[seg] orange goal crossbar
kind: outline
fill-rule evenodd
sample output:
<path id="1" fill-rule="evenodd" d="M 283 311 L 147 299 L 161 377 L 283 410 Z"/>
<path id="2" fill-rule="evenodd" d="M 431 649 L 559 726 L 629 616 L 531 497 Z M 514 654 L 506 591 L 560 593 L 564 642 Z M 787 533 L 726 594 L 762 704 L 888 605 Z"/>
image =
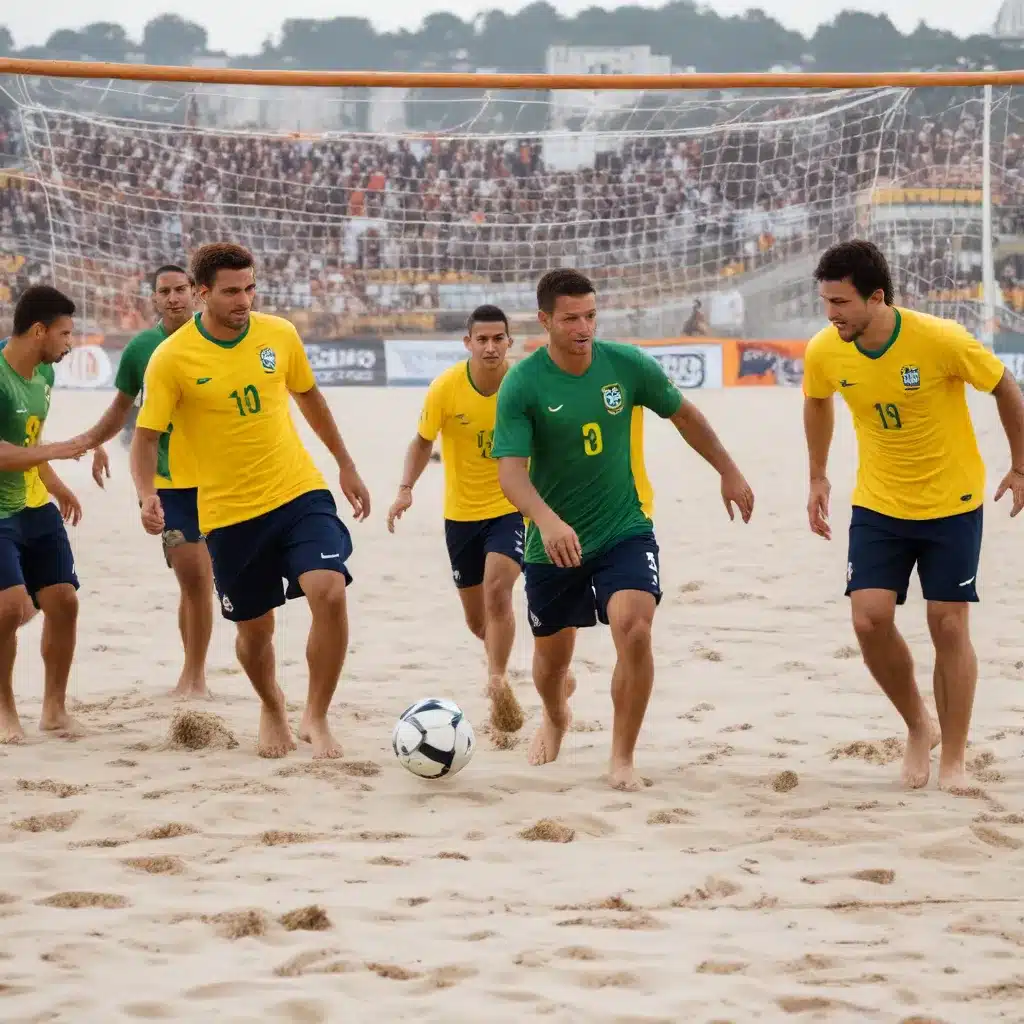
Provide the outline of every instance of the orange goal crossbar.
<path id="1" fill-rule="evenodd" d="M 930 87 L 1024 86 L 1024 71 L 844 73 L 728 73 L 649 75 L 576 75 L 477 73 L 269 70 L 0 58 L 0 75 L 11 75 L 84 79 L 110 79 L 207 84 L 245 84 L 250 86 L 435 88 L 501 90 L 606 90 L 656 91 L 746 89 L 848 89 L 894 87 L 915 88 Z"/>

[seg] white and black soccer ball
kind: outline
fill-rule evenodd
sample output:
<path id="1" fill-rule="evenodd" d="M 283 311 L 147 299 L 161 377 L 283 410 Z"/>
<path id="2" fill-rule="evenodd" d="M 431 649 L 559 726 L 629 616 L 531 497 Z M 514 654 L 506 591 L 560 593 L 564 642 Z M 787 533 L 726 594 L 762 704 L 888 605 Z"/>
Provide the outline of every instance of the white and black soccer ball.
<path id="1" fill-rule="evenodd" d="M 433 779 L 456 774 L 470 761 L 475 748 L 475 737 L 473 728 L 461 709 L 455 702 L 441 698 L 428 698 L 414 703 L 401 714 L 393 730 L 393 748 L 398 761 L 412 773 L 423 778 Z"/>

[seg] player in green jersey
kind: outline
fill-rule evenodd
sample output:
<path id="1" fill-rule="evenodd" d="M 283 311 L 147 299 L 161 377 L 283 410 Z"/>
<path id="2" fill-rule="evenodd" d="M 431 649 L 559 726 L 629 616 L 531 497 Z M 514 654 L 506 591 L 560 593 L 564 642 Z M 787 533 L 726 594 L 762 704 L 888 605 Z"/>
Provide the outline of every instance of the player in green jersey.
<path id="1" fill-rule="evenodd" d="M 184 700 L 209 697 L 204 670 L 212 633 L 214 589 L 211 559 L 198 524 L 198 472 L 194 455 L 180 432 L 174 433 L 173 425 L 159 438 L 156 483 L 165 518 L 162 540 L 165 560 L 176 576 L 180 592 L 178 618 L 185 659 L 173 696 Z M 157 269 L 152 277 L 153 305 L 159 318 L 154 326 L 132 337 L 122 354 L 115 380 L 115 398 L 90 433 L 95 446 L 92 475 L 99 487 L 110 474 L 108 455 L 100 446 L 119 433 L 143 390 L 144 377 L 150 358 L 160 344 L 191 319 L 194 311 L 194 285 L 188 273 L 179 265 L 167 264 Z"/>
<path id="2" fill-rule="evenodd" d="M 28 288 L 16 304 L 12 334 L 0 351 L 0 743 L 20 743 L 25 737 L 14 700 L 13 673 L 17 647 L 17 631 L 24 621 L 28 600 L 44 614 L 41 649 L 44 666 L 44 689 L 40 729 L 75 736 L 82 730 L 66 711 L 66 690 L 76 642 L 79 585 L 61 509 L 49 501 L 36 502 L 33 490 L 49 461 L 80 458 L 90 447 L 86 434 L 61 443 L 41 444 L 40 439 L 49 410 L 54 377 L 52 368 L 70 349 L 75 305 L 66 295 L 48 285 Z"/>
<path id="3" fill-rule="evenodd" d="M 534 638 L 533 680 L 544 706 L 544 722 L 531 743 L 528 761 L 536 766 L 555 760 L 570 719 L 568 700 L 574 687 L 567 674 L 578 628 L 593 626 L 599 620 L 610 627 L 618 656 L 611 681 L 614 715 L 609 781 L 616 789 L 636 789 L 643 785 L 634 768 L 634 751 L 653 686 L 652 621 L 661 597 L 659 551 L 651 522 L 643 512 L 631 464 L 630 429 L 633 409 L 640 405 L 671 421 L 686 442 L 721 474 L 721 495 L 731 520 L 736 505 L 744 522 L 750 521 L 754 501 L 752 491 L 700 411 L 683 397 L 655 360 L 635 346 L 594 340 L 597 315 L 595 289 L 588 278 L 574 270 L 562 269 L 546 273 L 537 287 L 539 317 L 550 342 L 511 368 L 499 389 L 492 457 L 499 459 L 499 480 L 505 494 L 530 522 L 525 553 L 525 580 L 529 619 Z"/>

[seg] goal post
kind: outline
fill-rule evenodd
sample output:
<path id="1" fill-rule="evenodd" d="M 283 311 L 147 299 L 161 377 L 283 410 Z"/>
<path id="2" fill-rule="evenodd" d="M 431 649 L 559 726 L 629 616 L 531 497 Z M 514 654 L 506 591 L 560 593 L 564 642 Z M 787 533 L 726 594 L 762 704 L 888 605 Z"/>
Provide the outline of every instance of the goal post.
<path id="1" fill-rule="evenodd" d="M 990 344 L 998 324 L 1024 330 L 1024 72 L 696 75 L 542 75 L 267 71 L 0 59 L 0 331 L 4 328 L 14 287 L 36 278 L 67 288 L 80 305 L 87 333 L 126 336 L 149 321 L 147 273 L 160 263 L 180 261 L 204 241 L 230 237 L 251 247 L 258 259 L 261 308 L 289 315 L 314 335 L 452 336 L 474 305 L 495 301 L 514 317 L 519 336 L 535 331 L 535 281 L 551 266 L 573 265 L 593 276 L 601 296 L 600 327 L 603 337 L 656 340 L 700 333 L 721 337 L 800 338 L 821 322 L 810 274 L 819 251 L 855 234 L 878 241 L 891 261 L 901 302 L 959 320 Z"/>

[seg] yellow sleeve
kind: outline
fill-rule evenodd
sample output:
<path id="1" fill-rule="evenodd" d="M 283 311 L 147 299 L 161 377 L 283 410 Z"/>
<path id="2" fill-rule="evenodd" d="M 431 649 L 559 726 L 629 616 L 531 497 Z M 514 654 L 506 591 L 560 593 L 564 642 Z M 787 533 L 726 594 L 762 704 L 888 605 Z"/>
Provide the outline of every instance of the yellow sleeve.
<path id="1" fill-rule="evenodd" d="M 136 425 L 141 428 L 162 432 L 167 430 L 181 398 L 181 389 L 176 370 L 167 346 L 160 345 L 153 354 L 145 371 L 143 385 L 144 400 L 136 420 Z"/>
<path id="2" fill-rule="evenodd" d="M 316 385 L 316 379 L 301 339 L 296 329 L 292 327 L 288 334 L 287 363 L 285 374 L 285 381 L 288 391 L 294 394 L 303 394 L 313 389 Z"/>
<path id="3" fill-rule="evenodd" d="M 947 334 L 945 341 L 945 368 L 948 375 L 963 380 L 982 392 L 991 392 L 999 382 L 1005 370 L 1005 366 L 1000 358 L 986 348 L 965 329 L 958 325 Z"/>
<path id="4" fill-rule="evenodd" d="M 446 381 L 440 378 L 434 380 L 429 386 L 421 411 L 418 427 L 418 433 L 426 441 L 433 442 L 441 431 L 446 418 L 446 400 L 447 394 Z"/>
<path id="5" fill-rule="evenodd" d="M 806 397 L 817 399 L 827 399 L 834 393 L 835 388 L 828 378 L 824 355 L 821 350 L 821 345 L 813 338 L 807 345 L 804 356 L 803 373 L 803 392 Z"/>

